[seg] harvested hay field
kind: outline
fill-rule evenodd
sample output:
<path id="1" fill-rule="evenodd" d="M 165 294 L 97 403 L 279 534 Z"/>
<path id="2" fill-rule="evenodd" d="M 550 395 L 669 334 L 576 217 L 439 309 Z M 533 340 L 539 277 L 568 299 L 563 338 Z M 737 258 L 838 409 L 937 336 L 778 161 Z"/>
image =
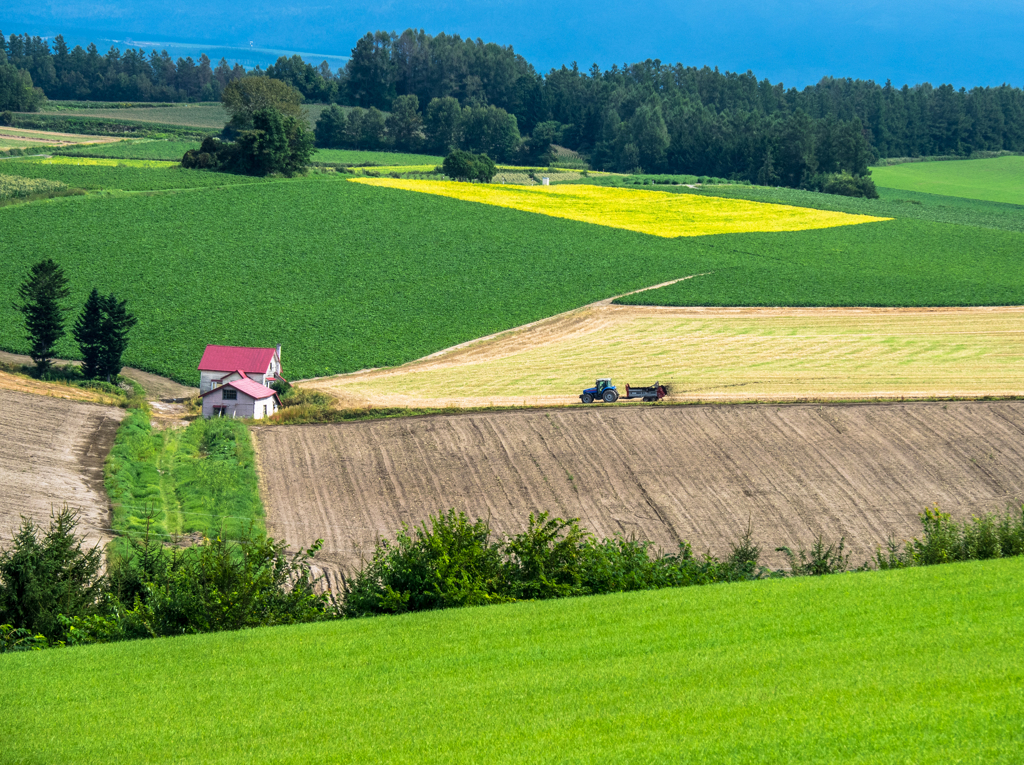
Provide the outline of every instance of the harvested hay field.
<path id="1" fill-rule="evenodd" d="M 892 308 L 666 308 L 598 304 L 467 344 L 401 366 L 305 381 L 300 384 L 335 396 L 341 406 L 473 407 L 576 404 L 581 390 L 600 376 L 611 376 L 621 390 L 626 385 L 669 384 L 671 401 L 685 402 L 894 400 L 945 397 L 1024 396 L 1024 307 L 908 309 Z"/>
<path id="2" fill-rule="evenodd" d="M 855 565 L 869 557 L 890 535 L 901 540 L 920 533 L 918 514 L 931 502 L 959 517 L 1004 509 L 1024 495 L 1024 402 L 961 402 L 875 405 L 708 406 L 560 409 L 410 418 L 327 425 L 254 428 L 269 533 L 297 546 L 327 540 L 318 558 L 328 573 L 350 572 L 371 554 L 376 540 L 452 506 L 488 520 L 497 533 L 518 533 L 531 511 L 546 510 L 562 517 L 577 517 L 597 536 L 636 535 L 670 551 L 683 539 L 721 556 L 751 523 L 755 539 L 772 565 L 782 564 L 776 545 L 809 546 L 819 534 L 832 541 L 844 536 Z"/>
<path id="3" fill-rule="evenodd" d="M 51 510 L 66 504 L 81 511 L 82 521 L 79 530 L 89 544 L 110 540 L 108 506 L 103 487 L 103 463 L 112 444 L 119 423 L 126 413 L 122 409 L 45 397 L 28 393 L 5 390 L 0 415 L 0 486 L 4 487 L 4 501 L 0 510 L 0 540 L 10 540 L 19 527 L 23 516 L 44 527 L 48 524 Z"/>

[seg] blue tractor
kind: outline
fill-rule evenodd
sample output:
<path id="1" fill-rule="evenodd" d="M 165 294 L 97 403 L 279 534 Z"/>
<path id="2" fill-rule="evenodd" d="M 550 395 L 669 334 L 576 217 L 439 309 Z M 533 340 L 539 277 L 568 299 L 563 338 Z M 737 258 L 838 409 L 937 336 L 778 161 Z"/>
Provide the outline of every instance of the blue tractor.
<path id="1" fill-rule="evenodd" d="M 583 404 L 588 404 L 592 403 L 596 400 L 611 403 L 615 402 L 619 397 L 616 387 L 612 383 L 611 378 L 601 378 L 596 380 L 595 387 L 585 389 L 579 397 Z"/>

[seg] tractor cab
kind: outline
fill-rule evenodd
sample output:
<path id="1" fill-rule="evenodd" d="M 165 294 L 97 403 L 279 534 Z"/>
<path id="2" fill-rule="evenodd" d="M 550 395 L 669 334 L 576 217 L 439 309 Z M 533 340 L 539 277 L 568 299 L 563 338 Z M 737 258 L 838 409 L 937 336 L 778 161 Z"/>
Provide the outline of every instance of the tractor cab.
<path id="1" fill-rule="evenodd" d="M 612 383 L 611 378 L 598 378 L 593 388 L 585 389 L 580 396 L 582 403 L 589 404 L 596 400 L 611 403 L 618 399 L 618 395 L 616 387 Z"/>

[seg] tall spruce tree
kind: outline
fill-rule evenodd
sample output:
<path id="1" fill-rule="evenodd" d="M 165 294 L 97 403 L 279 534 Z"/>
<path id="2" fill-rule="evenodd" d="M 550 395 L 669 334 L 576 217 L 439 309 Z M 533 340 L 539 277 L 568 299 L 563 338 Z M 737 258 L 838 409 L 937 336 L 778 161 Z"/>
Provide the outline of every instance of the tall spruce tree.
<path id="1" fill-rule="evenodd" d="M 108 382 L 113 382 L 120 373 L 122 368 L 122 356 L 128 345 L 128 334 L 130 330 L 137 322 L 137 318 L 126 309 L 126 301 L 118 301 L 113 293 L 102 299 L 103 320 L 101 325 L 102 341 L 101 374 L 105 374 Z"/>
<path id="2" fill-rule="evenodd" d="M 76 321 L 72 331 L 74 337 L 79 346 L 83 361 L 82 368 L 83 375 L 88 379 L 95 379 L 102 375 L 105 346 L 104 339 L 104 301 L 95 286 L 86 301 L 81 314 Z"/>
<path id="3" fill-rule="evenodd" d="M 64 333 L 64 314 L 66 310 L 60 303 L 69 296 L 68 281 L 62 268 L 54 261 L 48 258 L 32 266 L 29 277 L 19 288 L 18 294 L 22 302 L 14 307 L 24 314 L 27 332 L 26 338 L 31 345 L 29 353 L 40 374 L 47 371 L 51 365 L 55 345 Z"/>

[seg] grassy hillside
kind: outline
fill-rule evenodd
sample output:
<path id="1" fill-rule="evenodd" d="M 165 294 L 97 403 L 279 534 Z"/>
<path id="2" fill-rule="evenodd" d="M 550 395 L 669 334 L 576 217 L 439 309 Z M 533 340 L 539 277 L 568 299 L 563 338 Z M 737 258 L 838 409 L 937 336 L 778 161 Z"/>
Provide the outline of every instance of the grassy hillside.
<path id="1" fill-rule="evenodd" d="M 705 309 L 699 314 L 683 310 L 633 311 L 616 306 L 553 319 L 503 337 L 399 368 L 323 379 L 303 384 L 330 392 L 346 404 L 376 406 L 506 406 L 575 403 L 575 398 L 599 374 L 612 376 L 622 392 L 625 384 L 667 384 L 673 401 L 828 400 L 946 396 L 1021 395 L 1024 391 L 1024 310 L 987 308 L 982 311 L 889 312 L 838 312 L 826 309 L 795 310 L 782 314 Z"/>
<path id="2" fill-rule="evenodd" d="M 877 186 L 889 188 L 1014 204 L 1024 205 L 1024 156 L 1006 156 L 996 158 L 953 161 L 908 163 L 872 169 L 872 176 Z"/>
<path id="3" fill-rule="evenodd" d="M 1014 762 L 1024 744 L 1019 642 L 1024 616 L 1015 605 L 1024 595 L 1024 559 L 1012 559 L 907 570 L 725 585 L 226 633 L 0 656 L 3 758 L 12 762 L 312 762 L 916 762 Z"/>
<path id="4" fill-rule="evenodd" d="M 1024 234 L 904 219 L 888 222 L 814 231 L 720 236 L 707 240 L 716 256 L 703 271 L 712 273 L 670 286 L 620 298 L 617 302 L 633 305 L 832 306 L 1020 305 L 1024 295 L 1009 287 L 1008 274 L 1020 270 L 1020 253 L 1024 251 Z"/>
<path id="5" fill-rule="evenodd" d="M 17 286 L 33 262 L 57 254 L 74 288 L 72 305 L 79 306 L 93 285 L 126 298 L 139 319 L 124 363 L 190 382 L 195 381 L 195 366 L 205 344 L 284 345 L 286 374 L 296 378 L 398 364 L 449 346 L 642 287 L 693 274 L 713 273 L 645 299 L 685 305 L 1011 305 L 1024 303 L 1024 272 L 1018 267 L 1024 234 L 903 219 L 821 231 L 667 239 L 524 212 L 316 176 L 298 180 L 262 181 L 201 171 L 10 162 L 3 169 L 70 184 L 139 189 L 220 185 L 178 194 L 87 196 L 0 209 L 0 238 L 21 243 L 9 253 L 0 286 L 0 347 L 24 352 L 23 330 L 12 306 Z M 76 348 L 65 338 L 57 353 L 74 357 Z"/>

